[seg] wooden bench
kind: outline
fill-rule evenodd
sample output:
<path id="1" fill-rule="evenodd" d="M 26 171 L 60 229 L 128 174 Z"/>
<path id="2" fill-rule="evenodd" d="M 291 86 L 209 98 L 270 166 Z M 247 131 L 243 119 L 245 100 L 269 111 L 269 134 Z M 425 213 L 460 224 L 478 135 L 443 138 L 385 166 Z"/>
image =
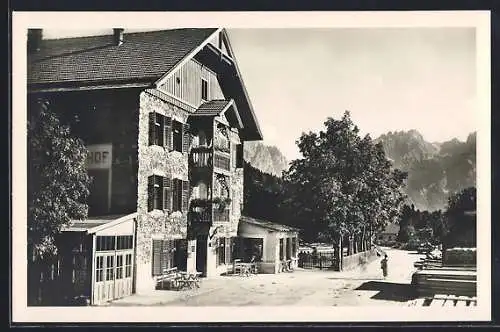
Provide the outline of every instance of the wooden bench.
<path id="1" fill-rule="evenodd" d="M 164 269 L 161 275 L 157 277 L 157 282 L 161 284 L 161 288 L 164 289 L 166 288 L 164 287 L 166 282 L 170 283 L 171 286 L 176 287 L 176 282 L 179 276 L 178 273 L 177 267 L 173 267 L 173 268 Z"/>

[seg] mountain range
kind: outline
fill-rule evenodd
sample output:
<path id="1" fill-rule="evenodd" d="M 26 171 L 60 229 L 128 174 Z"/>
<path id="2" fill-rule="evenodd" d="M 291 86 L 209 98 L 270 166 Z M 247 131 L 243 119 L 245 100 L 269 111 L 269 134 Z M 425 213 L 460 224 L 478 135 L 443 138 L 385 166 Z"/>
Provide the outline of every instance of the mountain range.
<path id="1" fill-rule="evenodd" d="M 265 173 L 280 177 L 282 175 L 282 171 L 288 169 L 288 161 L 278 148 L 274 146 L 269 146 L 257 141 L 250 141 L 244 143 L 244 159 L 252 165 L 252 166 Z"/>
<path id="2" fill-rule="evenodd" d="M 407 184 L 405 189 L 409 202 L 414 205 L 416 209 L 433 211 L 446 208 L 447 200 L 450 195 L 467 187 L 476 185 L 476 133 L 471 133 L 465 142 L 455 139 L 443 142 L 429 142 L 416 130 L 387 132 L 373 141 L 382 143 L 387 157 L 392 162 L 394 167 L 408 172 Z M 279 177 L 288 167 L 289 162 L 277 147 L 266 145 L 260 142 L 245 142 L 244 149 L 244 159 L 260 171 Z"/>
<path id="3" fill-rule="evenodd" d="M 414 204 L 416 209 L 433 211 L 446 208 L 447 200 L 450 195 L 470 186 L 476 186 L 476 133 L 470 133 L 465 142 L 454 139 L 444 142 L 427 142 L 417 130 L 391 132 L 382 135 L 373 141 L 382 143 L 387 157 L 392 161 L 394 167 L 409 173 L 405 190 L 410 203 Z"/>

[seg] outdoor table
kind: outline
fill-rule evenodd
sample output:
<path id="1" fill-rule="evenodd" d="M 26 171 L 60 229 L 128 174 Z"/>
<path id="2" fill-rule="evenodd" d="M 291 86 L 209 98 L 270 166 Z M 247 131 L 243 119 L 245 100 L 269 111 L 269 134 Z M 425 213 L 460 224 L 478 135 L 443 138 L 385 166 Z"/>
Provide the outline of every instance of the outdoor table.
<path id="1" fill-rule="evenodd" d="M 237 266 L 237 270 L 239 270 L 239 274 L 240 276 L 242 275 L 249 276 L 254 270 L 255 263 L 238 263 Z"/>

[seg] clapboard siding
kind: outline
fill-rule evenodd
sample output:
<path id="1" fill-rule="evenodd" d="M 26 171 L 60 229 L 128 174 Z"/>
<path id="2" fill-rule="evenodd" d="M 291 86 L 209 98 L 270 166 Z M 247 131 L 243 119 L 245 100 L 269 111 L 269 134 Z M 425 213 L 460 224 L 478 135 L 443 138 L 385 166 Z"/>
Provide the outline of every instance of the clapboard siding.
<path id="1" fill-rule="evenodd" d="M 190 60 L 176 71 L 166 82 L 160 89 L 167 93 L 192 106 L 197 107 L 201 104 L 201 78 L 207 79 L 209 86 L 209 99 L 223 99 L 224 97 L 218 81 L 216 74 L 204 67 L 198 62 L 194 60 Z"/>

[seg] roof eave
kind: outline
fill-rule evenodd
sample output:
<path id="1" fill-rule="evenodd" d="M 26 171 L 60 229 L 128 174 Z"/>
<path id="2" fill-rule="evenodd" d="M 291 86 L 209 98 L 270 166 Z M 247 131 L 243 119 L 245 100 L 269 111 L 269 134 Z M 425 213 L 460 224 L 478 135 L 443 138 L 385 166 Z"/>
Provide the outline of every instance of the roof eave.
<path id="1" fill-rule="evenodd" d="M 190 52 L 184 56 L 185 57 L 181 60 L 166 73 L 159 78 L 154 82 L 154 86 L 157 87 L 161 85 L 167 81 L 169 77 L 173 75 L 177 70 L 179 68 L 184 64 L 195 56 L 199 51 L 205 47 L 214 36 L 219 33 L 224 29 L 221 28 L 217 28 L 214 32 L 207 37 L 204 41 Z"/>
<path id="2" fill-rule="evenodd" d="M 229 38 L 225 29 L 221 29 L 221 32 L 229 42 L 225 45 L 228 47 L 229 51 L 232 55 L 233 59 L 233 64 L 240 82 L 241 82 L 243 92 L 253 119 L 255 123 L 256 129 L 256 136 L 249 136 L 255 139 L 247 139 L 250 140 L 262 140 L 263 136 L 257 119 L 246 88 L 239 68 L 236 59 L 235 54 L 230 43 Z"/>
<path id="3" fill-rule="evenodd" d="M 156 78 L 148 77 L 142 77 L 144 78 L 139 78 L 123 80 L 99 80 L 77 81 L 46 82 L 42 83 L 32 83 L 27 86 L 28 93 L 52 92 L 63 91 L 97 90 L 102 89 L 131 88 L 144 88 L 151 87 Z"/>

